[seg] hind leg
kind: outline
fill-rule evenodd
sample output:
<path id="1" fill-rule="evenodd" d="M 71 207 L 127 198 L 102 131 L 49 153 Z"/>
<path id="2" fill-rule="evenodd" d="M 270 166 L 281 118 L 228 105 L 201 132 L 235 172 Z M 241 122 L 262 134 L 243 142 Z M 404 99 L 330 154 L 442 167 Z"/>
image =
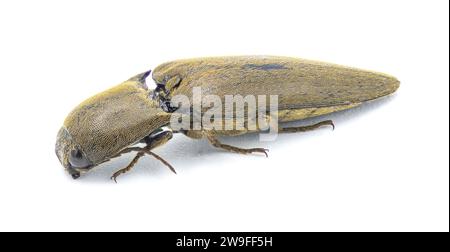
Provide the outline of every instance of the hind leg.
<path id="1" fill-rule="evenodd" d="M 283 128 L 285 127 L 281 127 L 278 129 L 278 133 L 289 133 L 302 132 L 311 131 L 319 128 L 323 126 L 332 126 L 333 130 L 334 130 L 335 127 L 333 121 L 331 120 L 325 120 L 327 121 L 322 121 L 318 123 L 312 125 L 295 127 L 289 127 Z"/>
<path id="2" fill-rule="evenodd" d="M 210 144 L 217 148 L 224 149 L 224 150 L 236 153 L 245 154 L 258 153 L 262 153 L 268 156 L 268 150 L 263 148 L 242 148 L 234 146 L 221 143 L 216 136 L 218 135 L 214 131 L 197 130 L 190 130 L 182 132 L 182 133 L 189 137 L 194 139 L 198 139 L 207 138 Z M 247 133 L 247 131 L 237 131 L 234 130 L 229 132 L 225 131 L 220 131 L 220 135 L 230 136 L 234 136 L 241 135 Z"/>

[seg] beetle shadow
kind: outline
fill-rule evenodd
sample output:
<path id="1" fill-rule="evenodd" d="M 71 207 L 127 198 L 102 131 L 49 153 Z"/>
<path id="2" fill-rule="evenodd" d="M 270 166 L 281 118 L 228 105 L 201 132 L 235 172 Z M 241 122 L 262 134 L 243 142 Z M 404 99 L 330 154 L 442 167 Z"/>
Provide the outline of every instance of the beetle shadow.
<path id="1" fill-rule="evenodd" d="M 245 158 L 245 156 L 214 148 L 206 139 L 197 140 L 189 138 L 181 134 L 176 134 L 172 140 L 167 144 L 156 149 L 155 152 L 169 162 L 180 173 L 186 172 L 200 164 L 204 164 L 206 155 L 210 158 L 226 155 L 237 157 L 241 156 Z M 391 102 L 396 97 L 396 93 L 391 95 L 371 101 L 354 108 L 329 114 L 287 123 L 283 123 L 283 126 L 291 127 L 296 126 L 309 125 L 326 120 L 333 120 L 337 127 L 342 127 L 359 117 L 368 115 L 372 111 Z M 324 126 L 323 128 L 305 133 L 293 134 L 280 134 L 275 141 L 259 142 L 259 133 L 254 133 L 231 137 L 220 137 L 220 140 L 224 143 L 245 148 L 263 147 L 269 149 L 276 149 L 277 145 L 291 144 L 301 138 L 314 137 L 330 129 Z M 148 177 L 152 180 L 157 180 L 167 176 L 174 176 L 171 171 L 167 168 L 159 161 L 151 157 L 146 156 L 139 160 L 138 164 L 130 172 L 118 177 L 118 181 L 128 179 L 136 179 L 136 177 Z M 131 153 L 122 156 L 100 165 L 81 178 L 82 182 L 91 182 L 95 183 L 108 181 L 112 174 L 118 170 L 127 166 L 137 153 Z M 261 159 L 265 156 L 261 154 Z"/>

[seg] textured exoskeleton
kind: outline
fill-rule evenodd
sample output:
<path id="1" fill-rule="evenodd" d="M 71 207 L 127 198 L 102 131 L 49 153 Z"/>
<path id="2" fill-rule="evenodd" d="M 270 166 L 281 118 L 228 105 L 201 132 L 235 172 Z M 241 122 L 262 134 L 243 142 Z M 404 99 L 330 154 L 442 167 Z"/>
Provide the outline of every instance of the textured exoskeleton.
<path id="1" fill-rule="evenodd" d="M 294 121 L 347 109 L 392 93 L 399 87 L 399 81 L 392 76 L 338 65 L 287 57 L 259 56 L 242 56 L 238 57 L 222 57 L 179 60 L 162 64 L 154 70 L 152 76 L 157 85 L 156 90 L 149 90 L 144 82 L 150 71 L 140 74 L 117 86 L 103 92 L 87 100 L 74 109 L 66 119 L 58 135 L 56 152 L 62 164 L 74 178 L 78 178 L 80 174 L 105 161 L 131 151 L 135 151 L 139 153 L 128 167 L 119 171 L 113 175 L 114 181 L 118 175 L 131 169 L 140 157 L 146 154 L 152 155 L 174 170 L 169 164 L 150 150 L 168 141 L 173 136 L 169 124 L 172 113 L 180 113 L 170 100 L 177 95 L 185 95 L 194 104 L 192 93 L 195 87 L 201 87 L 202 95 L 218 95 L 225 103 L 225 95 L 274 95 L 278 96 L 278 122 Z M 203 128 L 199 130 L 186 130 L 180 131 L 193 138 L 205 137 L 216 147 L 240 153 L 265 152 L 263 148 L 244 149 L 220 143 L 215 136 L 222 135 L 235 135 L 247 133 L 246 129 L 237 131 L 214 130 Z M 310 130 L 323 125 L 332 124 L 330 120 L 309 126 L 293 128 L 279 128 L 279 132 L 296 132 Z M 129 147 L 140 142 L 145 143 L 146 147 Z M 163 130 L 164 125 L 169 127 Z"/>

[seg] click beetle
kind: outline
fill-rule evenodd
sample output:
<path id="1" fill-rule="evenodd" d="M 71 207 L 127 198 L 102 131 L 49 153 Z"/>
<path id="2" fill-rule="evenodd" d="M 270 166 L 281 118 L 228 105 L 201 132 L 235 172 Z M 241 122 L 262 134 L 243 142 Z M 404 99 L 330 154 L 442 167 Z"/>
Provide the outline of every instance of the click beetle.
<path id="1" fill-rule="evenodd" d="M 214 95 L 220 102 L 225 104 L 228 96 L 277 96 L 277 114 L 274 120 L 268 112 L 263 116 L 265 120 L 277 123 L 290 122 L 352 108 L 361 104 L 390 94 L 396 91 L 400 82 L 395 78 L 385 74 L 327 63 L 287 57 L 263 56 L 238 56 L 236 57 L 217 57 L 177 60 L 159 65 L 152 73 L 152 77 L 156 84 L 156 89 L 149 89 L 146 84 L 146 78 L 150 75 L 150 71 L 139 74 L 118 85 L 88 99 L 76 107 L 67 117 L 57 136 L 56 153 L 61 163 L 74 179 L 98 165 L 125 153 L 136 152 L 136 156 L 129 165 L 113 174 L 112 179 L 116 181 L 119 175 L 128 171 L 145 155 L 150 155 L 161 161 L 174 172 L 173 167 L 152 150 L 170 141 L 174 133 L 182 133 L 194 139 L 205 138 L 215 147 L 242 154 L 257 153 L 267 154 L 267 150 L 263 148 L 245 149 L 221 143 L 216 137 L 221 136 L 233 136 L 263 130 L 258 123 L 255 129 L 248 127 L 249 123 L 258 119 L 247 115 L 250 110 L 249 106 L 245 107 L 247 114 L 236 111 L 220 118 L 214 117 L 215 121 L 241 118 L 245 127 L 237 129 L 219 129 L 207 127 L 204 120 L 199 122 L 200 127 L 174 130 L 171 126 L 172 117 L 177 114 L 192 116 L 195 112 L 192 105 L 182 110 L 173 102 L 176 97 L 184 96 L 191 104 L 195 104 L 197 99 L 193 94 L 195 88 L 201 88 L 201 97 Z M 309 131 L 325 125 L 335 126 L 328 120 L 310 126 L 292 127 L 277 127 L 277 133 L 287 133 Z M 200 116 L 206 113 L 209 107 L 201 107 Z M 193 127 L 194 120 L 190 117 L 189 126 Z M 137 146 L 140 142 L 144 147 Z M 262 110 L 257 106 L 255 110 Z"/>

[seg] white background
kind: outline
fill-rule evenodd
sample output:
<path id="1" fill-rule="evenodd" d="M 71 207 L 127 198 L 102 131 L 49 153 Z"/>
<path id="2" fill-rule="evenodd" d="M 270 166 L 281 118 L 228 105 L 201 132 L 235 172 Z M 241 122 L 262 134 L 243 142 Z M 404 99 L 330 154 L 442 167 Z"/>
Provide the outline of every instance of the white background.
<path id="1" fill-rule="evenodd" d="M 353 231 L 449 231 L 449 24 L 448 1 L 380 1 L 169 1 L 44 1 L 0 1 L 0 107 L 1 113 L 0 230 L 57 231 Z M 204 140 L 195 141 L 181 135 L 156 151 L 176 167 L 179 175 L 174 175 L 160 163 L 150 158 L 144 158 L 133 171 L 120 178 L 117 185 L 108 180 L 112 172 L 126 165 L 132 157 L 128 156 L 104 165 L 75 182 L 65 173 L 54 153 L 56 133 L 68 112 L 82 100 L 130 77 L 166 61 L 188 57 L 248 54 L 284 55 L 326 61 L 389 73 L 399 78 L 401 86 L 396 95 L 349 111 L 297 123 L 306 124 L 330 118 L 336 122 L 336 131 L 325 128 L 309 133 L 279 136 L 277 142 L 259 143 L 257 135 L 222 140 L 243 147 L 267 147 L 271 151 L 268 159 L 259 155 L 245 156 L 215 150 Z"/>

